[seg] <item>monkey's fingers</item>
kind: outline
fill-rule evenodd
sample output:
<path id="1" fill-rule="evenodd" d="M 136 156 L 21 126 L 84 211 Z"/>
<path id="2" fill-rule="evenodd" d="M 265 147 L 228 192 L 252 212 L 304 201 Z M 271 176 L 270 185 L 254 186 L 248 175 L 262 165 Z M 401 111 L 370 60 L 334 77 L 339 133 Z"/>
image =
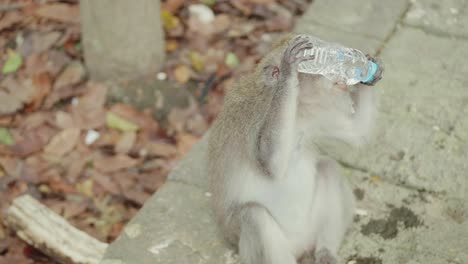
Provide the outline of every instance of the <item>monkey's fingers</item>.
<path id="1" fill-rule="evenodd" d="M 306 43 L 310 43 L 310 42 L 309 38 L 305 35 L 298 35 L 292 39 L 288 45 L 289 52 L 294 54 L 296 49 L 302 45 L 303 45 Z"/>
<path id="2" fill-rule="evenodd" d="M 313 48 L 313 44 L 310 40 L 310 38 L 304 35 L 298 35 L 292 40 L 290 42 L 284 53 L 281 65 L 282 72 L 286 73 L 291 71 L 295 71 L 299 63 L 305 61 L 314 59 L 314 55 L 306 54 L 305 50 Z"/>

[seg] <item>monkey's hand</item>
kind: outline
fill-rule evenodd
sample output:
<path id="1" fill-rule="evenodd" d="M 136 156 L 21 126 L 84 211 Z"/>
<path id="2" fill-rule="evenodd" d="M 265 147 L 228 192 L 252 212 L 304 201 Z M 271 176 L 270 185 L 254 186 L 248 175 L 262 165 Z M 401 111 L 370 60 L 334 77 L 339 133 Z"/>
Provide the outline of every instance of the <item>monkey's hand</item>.
<path id="1" fill-rule="evenodd" d="M 310 38 L 304 35 L 298 35 L 289 41 L 288 45 L 285 50 L 282 57 L 279 68 L 280 74 L 279 78 L 287 78 L 293 74 L 297 74 L 297 68 L 300 63 L 305 61 L 314 59 L 315 55 L 304 55 L 305 50 L 313 48 L 313 44 L 310 40 Z"/>
<path id="2" fill-rule="evenodd" d="M 283 83 L 293 76 L 297 75 L 297 68 L 300 62 L 314 59 L 314 55 L 304 55 L 304 51 L 313 47 L 313 45 L 307 36 L 303 35 L 297 35 L 289 41 L 286 47 L 281 56 L 279 66 L 274 65 L 270 65 L 265 68 L 267 80 L 273 80 L 273 83 Z"/>
<path id="3" fill-rule="evenodd" d="M 382 79 L 384 71 L 384 65 L 383 65 L 381 60 L 377 58 L 372 57 L 371 55 L 367 54 L 366 57 L 369 60 L 377 64 L 379 67 L 378 71 L 375 73 L 373 77 L 374 79 L 372 82 L 368 83 L 361 83 L 368 86 L 373 86 Z"/>

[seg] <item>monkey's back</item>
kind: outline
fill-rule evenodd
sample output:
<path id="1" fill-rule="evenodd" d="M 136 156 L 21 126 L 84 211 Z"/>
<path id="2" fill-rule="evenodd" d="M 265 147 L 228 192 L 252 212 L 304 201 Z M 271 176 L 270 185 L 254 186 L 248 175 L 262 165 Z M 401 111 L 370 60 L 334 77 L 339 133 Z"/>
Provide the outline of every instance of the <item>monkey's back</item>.
<path id="1" fill-rule="evenodd" d="M 213 195 L 213 203 L 214 211 L 222 227 L 231 226 L 230 223 L 226 223 L 230 218 L 225 216 L 232 213 L 236 206 L 235 202 L 228 198 L 228 193 L 229 185 L 232 184 L 233 177 L 242 177 L 238 174 L 234 175 L 230 172 L 241 172 L 242 168 L 256 169 L 255 154 L 255 145 L 262 121 L 265 117 L 271 98 L 270 92 L 264 90 L 259 80 L 255 79 L 255 73 L 252 73 L 240 80 L 236 85 L 229 89 L 226 95 L 223 108 L 210 130 L 208 148 L 208 170 L 210 181 L 210 188 Z M 235 233 L 234 229 L 229 231 Z"/>

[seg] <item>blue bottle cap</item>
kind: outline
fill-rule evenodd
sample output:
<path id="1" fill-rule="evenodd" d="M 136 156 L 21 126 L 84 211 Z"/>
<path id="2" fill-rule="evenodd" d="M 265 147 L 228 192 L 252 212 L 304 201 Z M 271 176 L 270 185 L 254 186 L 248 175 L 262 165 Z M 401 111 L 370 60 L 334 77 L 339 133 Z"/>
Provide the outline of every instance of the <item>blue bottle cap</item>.
<path id="1" fill-rule="evenodd" d="M 369 61 L 369 66 L 366 77 L 361 81 L 364 83 L 369 83 L 373 81 L 374 81 L 374 76 L 377 72 L 379 68 L 378 64 L 375 63 L 371 61 Z"/>

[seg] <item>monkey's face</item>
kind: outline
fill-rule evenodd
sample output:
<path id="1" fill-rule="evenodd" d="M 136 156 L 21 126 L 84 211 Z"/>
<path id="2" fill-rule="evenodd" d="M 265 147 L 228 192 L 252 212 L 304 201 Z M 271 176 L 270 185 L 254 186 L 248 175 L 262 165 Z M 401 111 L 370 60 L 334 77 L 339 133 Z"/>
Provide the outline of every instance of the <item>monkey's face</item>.
<path id="1" fill-rule="evenodd" d="M 349 87 L 344 84 L 337 84 L 320 75 L 300 74 L 299 79 L 300 92 L 298 102 L 298 117 L 307 123 L 316 122 L 326 116 L 329 118 L 340 118 L 352 114 L 352 100 L 350 94 Z"/>

